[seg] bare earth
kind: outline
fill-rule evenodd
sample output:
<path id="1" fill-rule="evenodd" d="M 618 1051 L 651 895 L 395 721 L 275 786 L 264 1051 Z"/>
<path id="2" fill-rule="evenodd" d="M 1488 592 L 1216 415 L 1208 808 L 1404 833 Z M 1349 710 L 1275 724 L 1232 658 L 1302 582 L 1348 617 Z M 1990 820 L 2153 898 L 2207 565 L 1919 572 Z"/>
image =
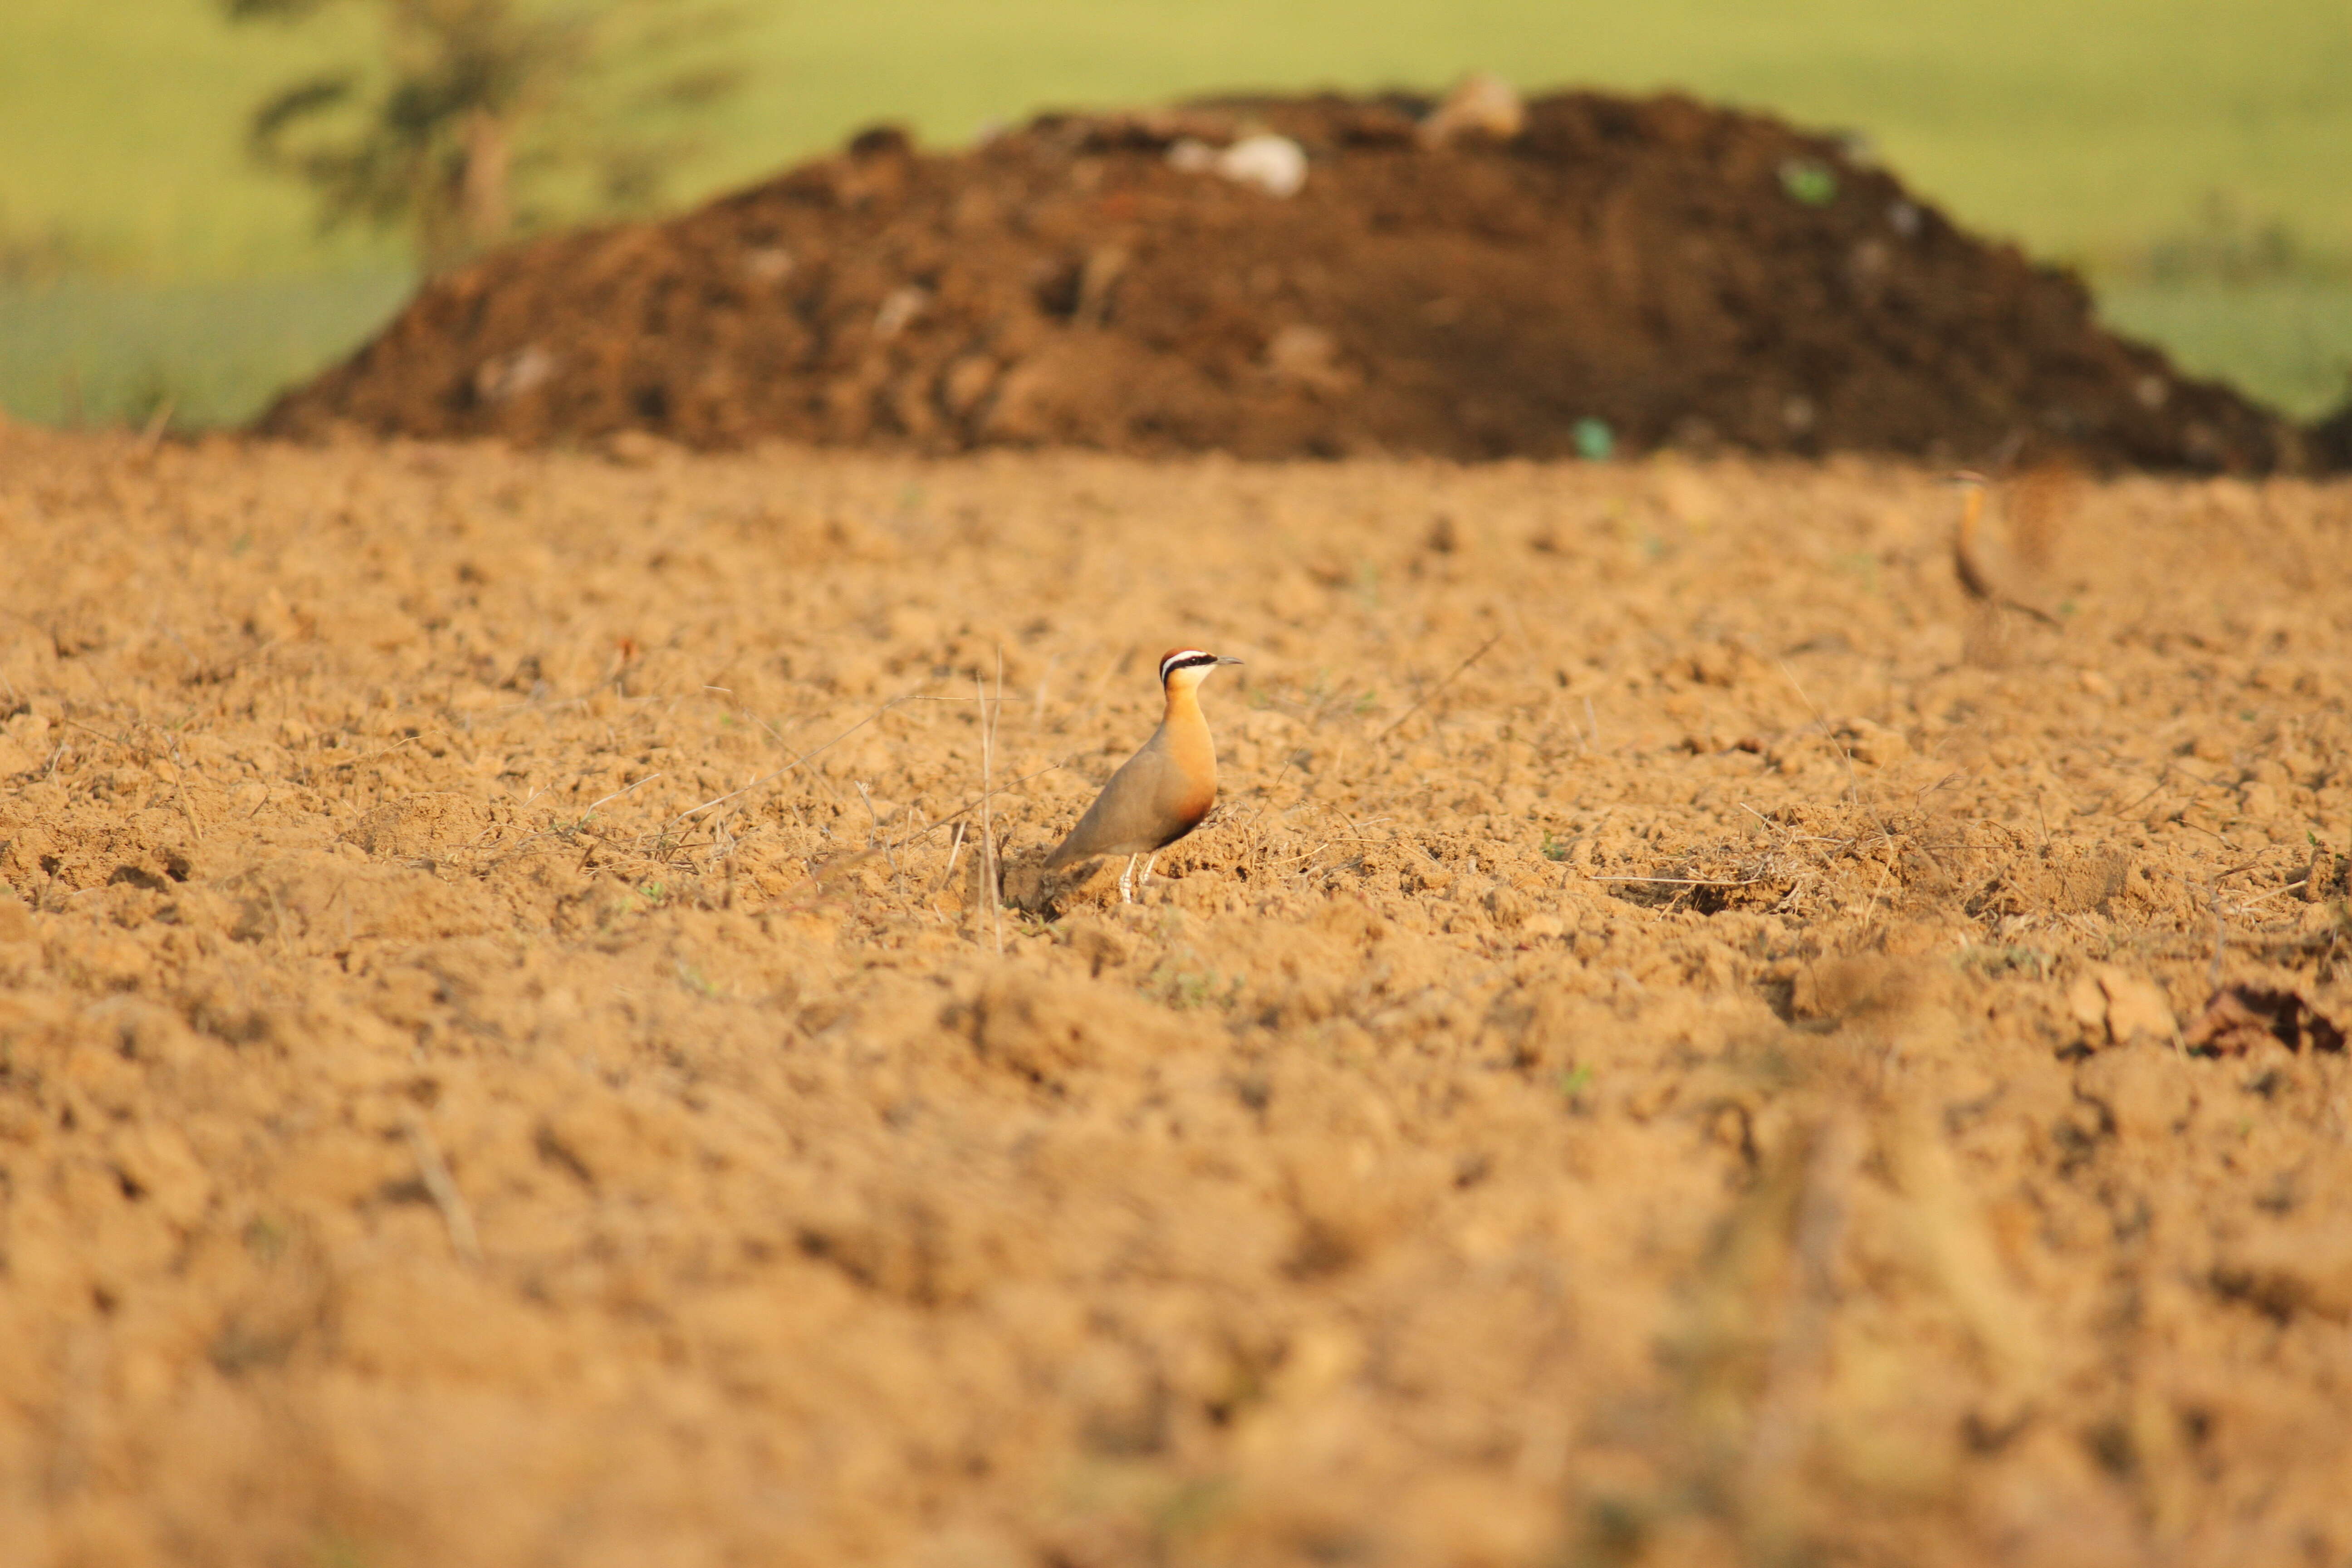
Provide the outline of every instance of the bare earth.
<path id="1" fill-rule="evenodd" d="M 2347 853 L 2352 853 L 2352 485 L 2047 479 L 2005 496 L 2006 580 L 2058 623 L 1971 605 L 1951 568 L 1955 496 L 1923 470 L 1864 464 L 1158 464 L 1087 457 L 516 455 L 490 447 L 164 446 L 0 431 L 0 1538 L 11 1564 L 1094 1564 L 2342 1563 L 2352 1552 L 2352 1161 L 2347 1148 Z M 1226 792 L 1133 909 L 1106 866 L 1076 889 L 1041 884 L 1037 860 L 1158 716 L 1153 660 L 1187 642 L 1247 659 L 1207 688 Z M 1016 908 L 992 916 L 978 876 L 982 771 Z"/>

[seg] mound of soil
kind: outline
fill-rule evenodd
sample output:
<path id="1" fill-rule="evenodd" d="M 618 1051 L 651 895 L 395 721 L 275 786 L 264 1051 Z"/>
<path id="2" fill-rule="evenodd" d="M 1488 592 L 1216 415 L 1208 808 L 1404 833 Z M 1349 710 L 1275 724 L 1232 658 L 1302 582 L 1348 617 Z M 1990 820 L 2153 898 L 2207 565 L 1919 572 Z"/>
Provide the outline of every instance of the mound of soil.
<path id="1" fill-rule="evenodd" d="M 954 448 L 1065 444 L 1149 454 L 1217 448 L 1254 458 L 1406 451 L 1466 458 L 1724 443 L 1761 451 L 1864 450 L 1974 458 L 2021 442 L 2096 462 L 2255 471 L 2300 464 L 2300 432 L 2221 385 L 2182 378 L 2159 352 L 2101 330 L 2078 280 L 1965 233 L 1841 142 L 1672 96 L 1635 100 L 1577 92 L 1530 102 L 1519 134 L 1425 144 L 1421 99 L 1223 100 L 1149 116 L 1048 116 L 966 153 L 920 153 L 893 131 L 668 222 L 566 234 L 501 254 L 429 285 L 380 338 L 271 410 L 265 430 L 314 436 L 343 421 L 378 433 L 558 442 L 639 428 L 700 447 L 768 438 Z M 1294 139 L 1309 157 L 1304 187 L 1284 198 L 1202 168 L 1208 151 L 1267 130 Z"/>

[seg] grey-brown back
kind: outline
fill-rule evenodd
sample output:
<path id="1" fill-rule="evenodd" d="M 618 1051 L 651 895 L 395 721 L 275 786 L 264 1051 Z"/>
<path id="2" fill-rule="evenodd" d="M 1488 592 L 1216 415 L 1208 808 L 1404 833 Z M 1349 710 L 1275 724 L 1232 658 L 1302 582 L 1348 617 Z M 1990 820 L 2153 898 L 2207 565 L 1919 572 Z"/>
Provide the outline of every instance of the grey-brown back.
<path id="1" fill-rule="evenodd" d="M 1145 744 L 1114 773 L 1090 807 L 1045 862 L 1053 869 L 1075 861 L 1102 856 L 1151 853 L 1188 834 L 1207 813 L 1216 797 L 1213 760 L 1204 779 L 1181 765 L 1165 722 Z"/>

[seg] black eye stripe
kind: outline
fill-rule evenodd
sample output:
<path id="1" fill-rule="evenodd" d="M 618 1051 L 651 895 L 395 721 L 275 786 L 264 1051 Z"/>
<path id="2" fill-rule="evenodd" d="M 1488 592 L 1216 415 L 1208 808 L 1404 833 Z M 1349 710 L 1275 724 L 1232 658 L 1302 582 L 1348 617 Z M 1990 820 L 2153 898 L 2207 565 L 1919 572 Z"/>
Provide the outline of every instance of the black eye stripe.
<path id="1" fill-rule="evenodd" d="M 1160 678 L 1163 681 L 1177 669 L 1214 666 L 1218 661 L 1217 656 L 1202 653 L 1195 653 L 1180 658 L 1171 658 L 1163 663 L 1160 672 Z"/>

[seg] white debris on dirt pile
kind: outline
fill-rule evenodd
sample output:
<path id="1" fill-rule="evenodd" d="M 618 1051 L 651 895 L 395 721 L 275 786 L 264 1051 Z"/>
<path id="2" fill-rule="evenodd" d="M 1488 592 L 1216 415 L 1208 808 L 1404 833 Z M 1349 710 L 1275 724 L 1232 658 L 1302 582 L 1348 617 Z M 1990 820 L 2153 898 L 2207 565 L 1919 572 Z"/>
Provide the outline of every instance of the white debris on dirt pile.
<path id="1" fill-rule="evenodd" d="M 1437 147 L 1471 136 L 1507 142 L 1516 138 L 1526 129 L 1527 114 L 1523 100 L 1507 80 L 1490 73 L 1475 73 L 1465 78 L 1418 126 L 1418 137 L 1424 146 Z"/>
<path id="2" fill-rule="evenodd" d="M 1276 198 L 1289 198 L 1305 186 L 1309 164 L 1304 147 L 1291 138 L 1269 133 L 1244 136 L 1221 150 L 1195 138 L 1181 138 L 1171 144 L 1166 156 L 1171 166 L 1188 173 L 1213 173 L 1235 183 L 1249 185 Z"/>
<path id="3" fill-rule="evenodd" d="M 1932 473 L 1870 464 L 1150 463 L 1062 455 L 929 461 L 787 448 L 706 459 L 646 438 L 594 453 L 9 435 L 0 447 L 0 1534 L 11 1568 L 337 1558 L 473 1568 L 522 1562 L 1448 1563 L 1858 1561 L 2271 1563 L 2352 1550 L 2339 1391 L 2352 1377 L 2344 848 L 2352 847 L 2352 511 L 2342 486 L 2128 481 L 2053 487 L 2054 509 L 2002 508 L 2072 608 L 1981 637 L 1951 554 L 1957 498 Z M 1046 877 L 1044 857 L 1160 712 L 1153 661 L 1192 642 L 1248 659 L 1208 689 L 1221 805 L 1122 910 L 1113 867 Z M 1017 905 L 994 918 L 977 871 L 994 847 Z M 1273 358 L 1328 364 L 1302 335 Z"/>
<path id="4" fill-rule="evenodd" d="M 1328 330 L 1295 322 L 1279 330 L 1268 342 L 1264 355 L 1265 367 L 1276 376 L 1314 385 L 1333 393 L 1344 393 L 1361 378 L 1342 364 L 1338 341 Z"/>
<path id="5" fill-rule="evenodd" d="M 540 345 L 532 343 L 509 354 L 499 356 L 484 363 L 475 375 L 474 394 L 485 403 L 501 403 L 531 392 L 551 381 L 559 365 L 558 358 Z"/>
<path id="6" fill-rule="evenodd" d="M 1169 164 L 1181 172 L 1193 174 L 1207 174 L 1214 171 L 1219 150 L 1208 142 L 1192 137 L 1181 137 L 1170 143 L 1166 155 Z"/>

